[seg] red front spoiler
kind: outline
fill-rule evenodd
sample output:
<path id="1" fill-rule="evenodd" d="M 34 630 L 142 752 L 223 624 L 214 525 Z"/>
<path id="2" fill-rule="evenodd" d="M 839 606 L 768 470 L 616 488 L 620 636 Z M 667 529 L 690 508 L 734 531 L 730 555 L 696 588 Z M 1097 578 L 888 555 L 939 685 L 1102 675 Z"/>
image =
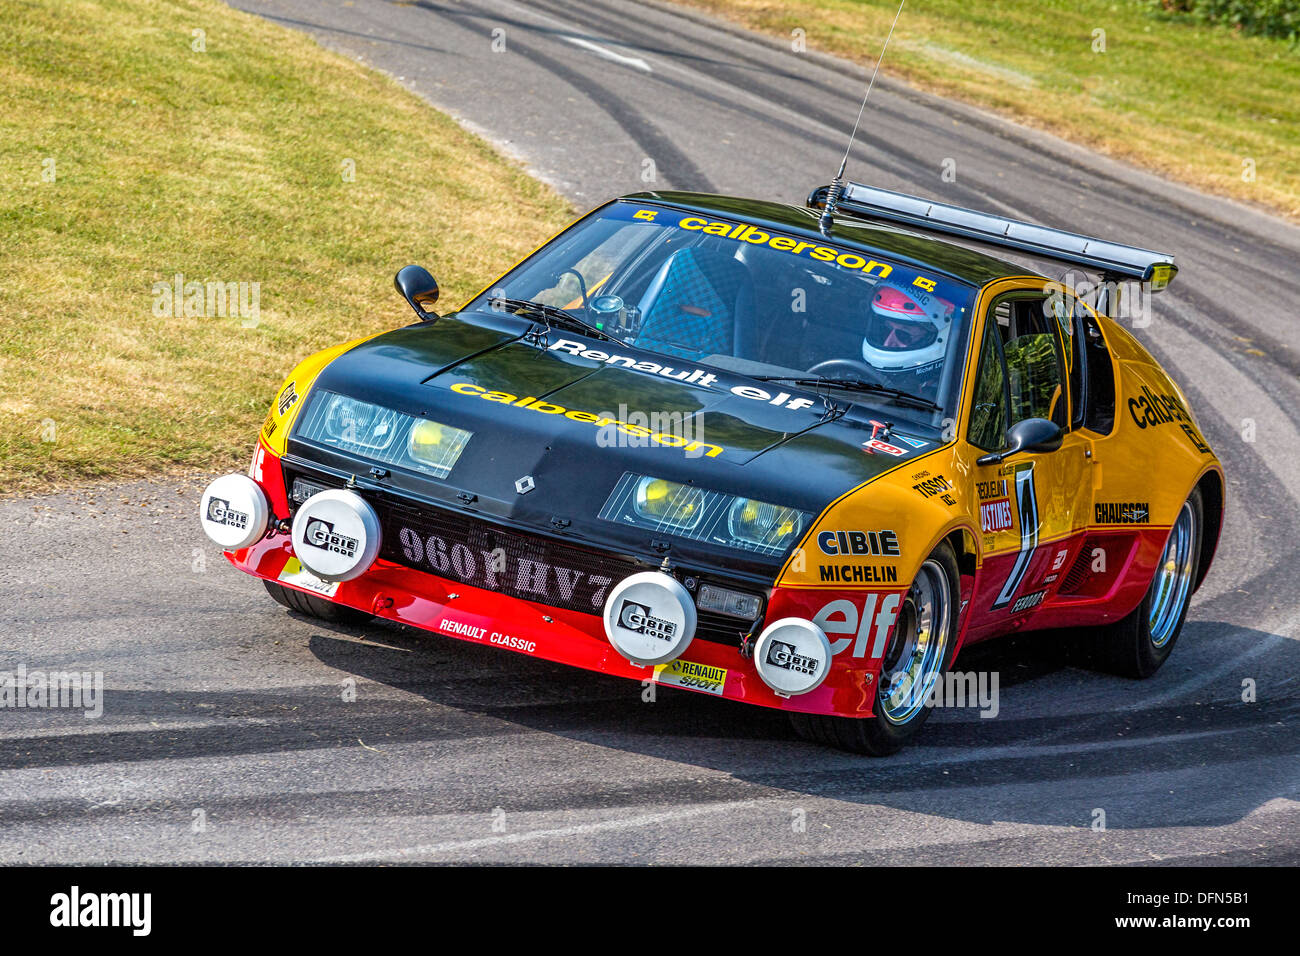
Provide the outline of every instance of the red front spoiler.
<path id="1" fill-rule="evenodd" d="M 293 555 L 288 534 L 277 534 L 247 549 L 225 555 L 239 570 L 391 620 L 454 638 L 640 681 L 652 681 L 767 707 L 800 712 L 866 717 L 870 712 L 880 661 L 848 658 L 856 648 L 847 645 L 822 685 L 812 692 L 788 699 L 779 697 L 760 679 L 751 661 L 733 647 L 696 638 L 679 661 L 704 667 L 702 671 L 687 666 L 665 667 L 638 666 L 623 658 L 607 640 L 600 616 L 545 605 L 470 586 L 379 559 L 362 577 L 339 584 L 332 595 L 280 578 Z M 768 620 L 790 616 L 811 617 L 831 599 L 846 596 L 819 591 L 779 590 L 772 596 Z"/>

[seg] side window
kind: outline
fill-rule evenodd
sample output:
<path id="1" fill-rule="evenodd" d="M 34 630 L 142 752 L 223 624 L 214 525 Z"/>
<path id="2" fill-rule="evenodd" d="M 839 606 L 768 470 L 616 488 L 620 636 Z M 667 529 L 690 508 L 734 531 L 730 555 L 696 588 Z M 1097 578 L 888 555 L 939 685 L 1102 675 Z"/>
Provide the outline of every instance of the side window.
<path id="1" fill-rule="evenodd" d="M 1084 427 L 1101 434 L 1110 434 L 1113 428 L 1115 413 L 1115 386 L 1113 362 L 1097 319 L 1092 314 L 1082 309 L 1081 328 L 1075 337 L 1084 355 L 1085 392 Z"/>
<path id="2" fill-rule="evenodd" d="M 986 451 L 997 451 L 1005 446 L 1005 434 L 1008 427 L 1006 375 L 1000 348 L 1000 335 L 991 322 L 985 329 L 979 367 L 974 391 L 970 421 L 967 437 L 971 443 Z"/>
<path id="3" fill-rule="evenodd" d="M 1066 416 L 1067 402 L 1064 392 L 1055 336 L 1050 332 L 1028 332 L 1012 339 L 1004 344 L 1011 398 L 1011 418 L 1013 423 L 1032 417 L 1052 420 L 1063 427 L 1067 426 Z"/>
<path id="4" fill-rule="evenodd" d="M 1010 425 L 1030 417 L 1046 418 L 1065 428 L 1069 426 L 1069 399 L 1066 389 L 1065 365 L 1055 321 L 1049 314 L 1043 296 L 1007 297 L 995 303 L 986 324 L 980 367 L 972 400 L 972 412 L 968 440 L 987 451 L 1005 447 L 1005 431 Z"/>

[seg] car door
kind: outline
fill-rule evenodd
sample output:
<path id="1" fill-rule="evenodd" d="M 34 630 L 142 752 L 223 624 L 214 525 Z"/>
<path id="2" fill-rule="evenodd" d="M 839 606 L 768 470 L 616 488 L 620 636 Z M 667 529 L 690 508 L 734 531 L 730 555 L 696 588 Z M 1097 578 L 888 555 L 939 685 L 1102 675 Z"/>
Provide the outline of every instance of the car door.
<path id="1" fill-rule="evenodd" d="M 1066 430 L 1060 448 L 1050 452 L 1017 454 L 999 463 L 971 465 L 969 499 L 977 506 L 984 551 L 981 585 L 970 610 L 973 633 L 1003 631 L 1025 626 L 1055 593 L 1079 546 L 1091 509 L 1090 441 L 1074 430 L 1067 357 L 1070 353 L 1068 307 L 1039 287 L 1003 293 L 992 300 L 984 317 L 976 376 L 968 397 L 967 434 L 971 461 L 1006 447 L 1008 428 L 1027 418 L 1047 418 Z"/>

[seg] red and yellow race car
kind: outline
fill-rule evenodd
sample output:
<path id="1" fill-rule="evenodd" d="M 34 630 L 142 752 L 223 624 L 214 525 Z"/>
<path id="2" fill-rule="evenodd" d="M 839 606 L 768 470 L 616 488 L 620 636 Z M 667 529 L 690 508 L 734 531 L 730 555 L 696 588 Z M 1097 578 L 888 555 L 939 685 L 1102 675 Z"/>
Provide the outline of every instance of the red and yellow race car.
<path id="1" fill-rule="evenodd" d="M 595 208 L 453 313 L 436 315 L 437 284 L 422 267 L 403 268 L 395 283 L 417 314 L 416 324 L 322 351 L 298 365 L 275 396 L 248 473 L 217 478 L 201 499 L 201 524 L 237 568 L 262 579 L 276 601 L 305 614 L 351 623 L 375 616 L 525 655 L 788 711 L 805 737 L 870 754 L 892 753 L 917 732 L 963 645 L 1015 630 L 1074 628 L 1118 674 L 1149 677 L 1169 655 L 1217 546 L 1224 504 L 1223 474 L 1181 390 L 1119 320 L 1141 314 L 1177 271 L 1170 256 L 850 183 L 825 215 L 827 187 L 814 191 L 806 206 L 672 192 L 639 193 Z M 988 248 L 1075 266 L 1096 276 L 1087 295 L 987 253 Z"/>

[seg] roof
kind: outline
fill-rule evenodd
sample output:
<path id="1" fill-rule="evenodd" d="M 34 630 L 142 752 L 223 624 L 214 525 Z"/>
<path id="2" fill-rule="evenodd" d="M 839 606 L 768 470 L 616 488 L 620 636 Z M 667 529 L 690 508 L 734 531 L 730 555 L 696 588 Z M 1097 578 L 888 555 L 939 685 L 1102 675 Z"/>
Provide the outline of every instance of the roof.
<path id="1" fill-rule="evenodd" d="M 960 245 L 908 230 L 836 214 L 831 242 L 877 254 L 933 271 L 943 272 L 955 279 L 980 286 L 1001 277 L 1039 274 L 1022 266 Z M 819 211 L 791 204 L 712 194 L 671 191 L 648 191 L 620 197 L 627 200 L 659 202 L 694 211 L 714 213 L 765 225 L 810 238 L 825 239 L 818 230 Z"/>

